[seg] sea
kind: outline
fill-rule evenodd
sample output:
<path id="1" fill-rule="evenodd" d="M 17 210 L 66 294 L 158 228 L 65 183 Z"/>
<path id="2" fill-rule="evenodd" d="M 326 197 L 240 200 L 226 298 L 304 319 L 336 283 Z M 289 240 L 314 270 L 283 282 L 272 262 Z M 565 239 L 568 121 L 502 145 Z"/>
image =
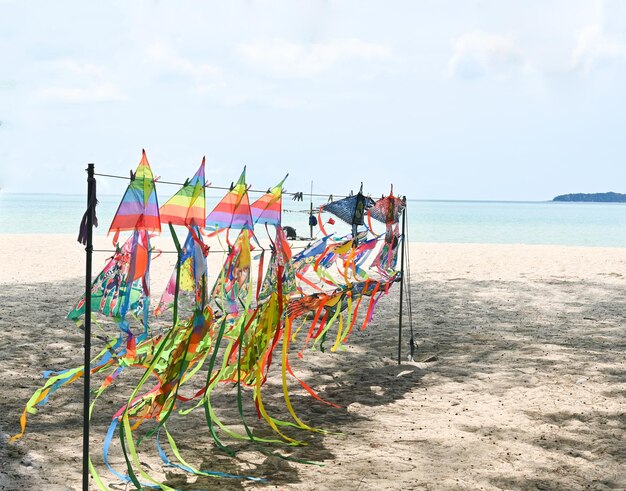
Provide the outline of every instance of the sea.
<path id="1" fill-rule="evenodd" d="M 415 200 L 409 199 L 407 203 L 406 224 L 407 236 L 411 242 L 452 243 L 537 244 L 603 247 L 626 247 L 626 203 L 523 202 L 517 201 L 455 201 Z M 77 234 L 82 216 L 86 207 L 85 195 L 47 194 L 15 194 L 0 192 L 0 234 Z M 311 205 L 305 194 L 303 202 L 284 197 L 282 224 L 292 226 L 300 237 L 310 237 L 309 212 Z M 95 230 L 95 235 L 105 235 L 119 204 L 120 196 L 100 195 L 98 199 L 97 213 L 99 225 Z M 347 232 L 349 228 L 337 219 L 334 225 L 328 224 L 329 214 L 322 216 L 327 231 Z M 220 196 L 209 196 L 207 200 L 207 211 L 219 201 Z M 384 225 L 373 221 L 374 233 L 384 233 Z M 314 237 L 321 234 L 319 227 L 314 227 Z M 313 208 L 324 202 L 313 200 Z"/>

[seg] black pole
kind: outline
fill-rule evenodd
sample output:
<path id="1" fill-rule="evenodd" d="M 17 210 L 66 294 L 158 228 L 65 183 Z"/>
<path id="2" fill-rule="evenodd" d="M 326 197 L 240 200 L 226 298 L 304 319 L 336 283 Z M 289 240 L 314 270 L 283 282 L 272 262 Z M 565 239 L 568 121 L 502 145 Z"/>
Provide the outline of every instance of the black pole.
<path id="1" fill-rule="evenodd" d="M 94 163 L 89 163 L 87 170 L 88 176 L 87 180 L 88 186 L 87 195 L 86 240 L 85 304 L 84 331 L 84 385 L 83 408 L 83 464 L 82 468 L 83 486 L 83 491 L 89 491 L 89 424 L 90 390 L 91 314 L 92 255 L 93 251 L 93 219 L 95 214 L 92 208 L 95 207 L 95 188 Z"/>
<path id="2" fill-rule="evenodd" d="M 406 245 L 405 229 L 405 225 L 406 203 L 402 215 L 402 231 L 401 235 L 402 243 L 400 252 L 401 256 L 400 263 L 400 291 L 399 310 L 398 355 L 398 365 L 402 364 L 401 363 L 402 335 L 403 306 L 404 280 L 404 252 Z"/>
<path id="3" fill-rule="evenodd" d="M 310 203 L 310 213 L 309 218 L 310 234 L 310 238 L 313 239 L 313 227 L 311 218 L 313 215 L 313 181 L 311 181 Z"/>

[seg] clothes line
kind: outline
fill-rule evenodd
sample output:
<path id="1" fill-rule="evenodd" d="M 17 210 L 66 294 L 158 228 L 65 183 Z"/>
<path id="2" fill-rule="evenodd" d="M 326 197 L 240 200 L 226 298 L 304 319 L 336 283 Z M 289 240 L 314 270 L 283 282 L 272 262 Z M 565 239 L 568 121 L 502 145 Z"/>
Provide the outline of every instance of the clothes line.
<path id="1" fill-rule="evenodd" d="M 284 195 L 288 195 L 294 197 L 298 197 L 301 201 L 305 197 L 316 197 L 327 198 L 331 197 L 344 198 L 349 196 L 347 195 L 338 195 L 334 193 L 323 194 L 315 193 L 293 192 L 283 192 Z M 131 177 L 100 173 L 94 173 L 95 176 L 107 177 L 112 178 L 126 180 L 131 180 Z M 184 183 L 154 179 L 153 182 L 161 184 L 183 186 Z M 223 186 L 217 186 L 209 184 L 202 187 L 209 189 L 224 190 L 228 191 L 232 188 Z M 246 190 L 248 192 L 264 194 L 268 192 L 267 190 L 252 189 L 250 188 Z"/>

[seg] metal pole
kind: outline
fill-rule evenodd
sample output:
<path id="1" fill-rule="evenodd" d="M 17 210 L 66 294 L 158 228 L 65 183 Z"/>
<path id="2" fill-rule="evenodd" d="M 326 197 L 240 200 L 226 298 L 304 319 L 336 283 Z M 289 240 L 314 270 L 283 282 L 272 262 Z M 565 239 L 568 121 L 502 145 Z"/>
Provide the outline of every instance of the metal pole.
<path id="1" fill-rule="evenodd" d="M 90 163 L 86 169 L 88 174 L 87 207 L 86 254 L 85 295 L 84 340 L 84 385 L 83 408 L 83 464 L 82 468 L 83 486 L 83 491 L 89 491 L 89 419 L 90 397 L 90 378 L 91 324 L 91 299 L 93 236 L 93 220 L 94 214 L 91 208 L 94 204 L 95 198 L 95 187 L 94 164 Z"/>
<path id="2" fill-rule="evenodd" d="M 313 181 L 311 181 L 310 202 L 310 213 L 309 217 L 310 233 L 310 237 L 312 240 L 313 236 L 313 226 L 311 222 L 311 218 L 313 215 Z"/>
<path id="3" fill-rule="evenodd" d="M 401 256 L 400 261 L 400 290 L 399 311 L 398 354 L 398 365 L 402 364 L 401 363 L 402 331 L 403 309 L 404 277 L 404 251 L 406 246 L 405 227 L 406 203 L 402 213 L 402 230 L 401 237 L 402 243 L 400 252 Z"/>

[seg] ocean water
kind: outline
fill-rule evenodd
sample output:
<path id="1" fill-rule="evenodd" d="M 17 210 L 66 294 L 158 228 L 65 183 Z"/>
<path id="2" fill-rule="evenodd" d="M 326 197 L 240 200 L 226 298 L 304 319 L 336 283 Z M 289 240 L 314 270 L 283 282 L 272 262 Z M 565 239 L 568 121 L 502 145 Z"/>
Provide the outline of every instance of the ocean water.
<path id="1" fill-rule="evenodd" d="M 409 241 L 451 243 L 504 243 L 626 247 L 626 204 L 614 203 L 513 202 L 469 201 L 442 201 L 408 200 L 407 213 L 407 226 Z M 85 209 L 85 197 L 78 195 L 44 194 L 16 194 L 0 193 L 0 234 L 15 233 L 78 233 L 79 224 Z M 285 198 L 283 204 L 283 225 L 292 225 L 300 236 L 309 236 L 308 213 L 310 205 L 308 201 L 298 202 Z M 105 235 L 119 203 L 121 196 L 99 196 L 97 211 L 100 226 L 94 231 L 98 235 Z M 328 231 L 347 232 L 349 228 L 338 220 L 336 225 L 327 227 Z M 211 209 L 221 198 L 215 196 L 207 198 L 207 209 Z M 373 221 L 375 233 L 384 232 L 384 225 Z M 323 215 L 324 220 L 328 219 L 329 215 Z M 161 197 L 162 204 L 167 198 Z M 322 202 L 314 202 L 315 207 Z"/>

